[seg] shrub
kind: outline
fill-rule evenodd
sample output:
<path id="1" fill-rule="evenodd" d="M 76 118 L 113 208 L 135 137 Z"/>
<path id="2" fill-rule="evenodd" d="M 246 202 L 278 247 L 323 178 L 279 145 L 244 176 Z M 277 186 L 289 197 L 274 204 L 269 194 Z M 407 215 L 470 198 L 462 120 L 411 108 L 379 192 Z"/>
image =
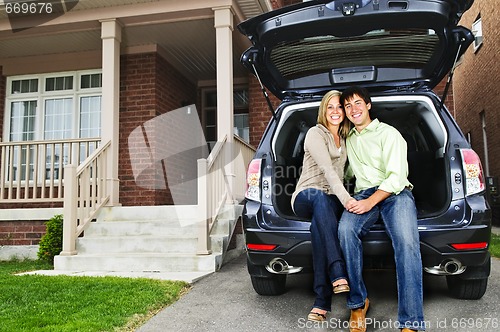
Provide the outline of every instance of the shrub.
<path id="1" fill-rule="evenodd" d="M 46 234 L 42 236 L 39 245 L 39 250 L 37 255 L 40 260 L 46 261 L 53 264 L 54 260 L 54 256 L 59 254 L 62 250 L 63 228 L 63 215 L 56 215 L 46 222 Z"/>

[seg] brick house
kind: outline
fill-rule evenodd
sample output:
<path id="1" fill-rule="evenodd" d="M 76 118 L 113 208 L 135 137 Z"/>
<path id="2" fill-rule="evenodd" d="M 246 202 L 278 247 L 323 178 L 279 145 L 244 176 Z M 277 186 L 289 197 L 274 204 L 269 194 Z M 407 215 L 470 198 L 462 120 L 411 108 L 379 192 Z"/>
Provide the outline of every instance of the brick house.
<path id="1" fill-rule="evenodd" d="M 474 150 L 480 155 L 485 175 L 494 179 L 490 200 L 493 208 L 493 222 L 500 226 L 500 200 L 498 194 L 498 178 L 500 174 L 500 134 L 497 129 L 500 125 L 500 113 L 497 108 L 500 103 L 500 95 L 497 80 L 500 75 L 500 66 L 498 62 L 498 54 L 500 50 L 500 34 L 498 1 L 492 0 L 475 1 L 471 8 L 465 13 L 461 20 L 462 25 L 472 30 L 476 37 L 475 43 L 467 51 L 461 60 L 454 74 L 453 85 L 455 109 L 454 115 L 460 127 L 469 140 Z"/>
<path id="2" fill-rule="evenodd" d="M 115 252 L 127 239 L 119 238 L 114 249 L 100 242 L 113 242 L 108 238 L 98 238 L 88 246 L 85 238 L 95 233 L 98 226 L 119 228 L 117 223 L 91 223 L 96 219 L 122 220 L 123 233 L 140 232 L 144 228 L 164 233 L 156 221 L 166 215 L 186 215 L 188 219 L 201 218 L 193 212 L 209 210 L 201 228 L 196 227 L 195 253 L 207 255 L 220 246 L 206 237 L 212 230 L 219 206 L 214 207 L 213 196 L 228 202 L 237 202 L 244 187 L 245 170 L 230 162 L 218 169 L 227 180 L 227 188 L 220 192 L 213 182 L 198 182 L 174 191 L 177 178 L 201 178 L 199 158 L 210 164 L 221 158 L 230 160 L 246 151 L 245 163 L 260 139 L 271 116 L 257 81 L 239 63 L 239 57 L 250 43 L 234 29 L 239 22 L 264 12 L 301 1 L 297 0 L 211 0 L 180 2 L 171 0 L 99 1 L 72 2 L 50 20 L 36 20 L 27 14 L 14 18 L 0 11 L 0 226 L 0 260 L 18 253 L 32 257 L 45 230 L 44 222 L 56 214 L 64 214 L 65 223 L 64 258 L 81 257 L 84 251 Z M 176 158 L 174 163 L 162 162 L 159 168 L 145 170 L 141 174 L 149 185 L 139 185 L 135 168 L 172 146 L 180 146 L 190 133 L 176 123 L 168 126 L 167 133 L 157 130 L 148 131 L 145 125 L 173 111 L 194 104 L 209 149 L 222 152 L 225 145 L 238 147 L 238 155 L 211 158 L 204 149 L 188 159 Z M 139 128 L 145 135 L 143 145 L 131 146 L 130 137 Z M 88 266 L 122 264 L 121 253 L 108 262 L 103 257 Z M 134 219 L 150 219 L 148 226 L 132 224 Z M 72 269 L 70 264 L 56 261 L 56 269 Z M 451 110 L 453 106 L 451 89 L 446 103 Z M 238 231 L 237 224 L 232 223 L 228 235 Z M 271 102 L 277 107 L 279 100 L 271 95 Z M 166 210 L 170 206 L 178 206 L 181 210 Z M 440 94 L 445 84 L 441 84 L 436 90 Z M 152 145 L 152 140 L 168 143 Z M 143 269 L 156 269 L 153 263 Z M 161 238 L 162 243 L 176 240 Z M 163 174 L 169 172 L 170 178 L 165 180 Z M 103 234 L 115 231 L 104 228 Z M 222 247 L 229 246 L 224 238 Z M 131 263 L 139 267 L 142 261 Z M 169 141 L 162 137 L 169 133 Z M 217 142 L 226 142 L 218 147 Z"/>
<path id="3" fill-rule="evenodd" d="M 50 8 L 37 6 L 39 13 L 33 14 L 1 2 L 0 23 L 0 258 L 8 258 L 16 249 L 27 250 L 22 255 L 34 256 L 34 250 L 45 230 L 44 222 L 56 214 L 64 213 L 65 231 L 72 232 L 70 241 L 65 238 L 64 255 L 75 255 L 75 237 L 81 236 L 101 206 L 123 208 L 157 207 L 179 204 L 200 207 L 199 183 L 173 197 L 171 180 L 155 185 L 157 172 L 169 172 L 180 177 L 197 177 L 196 161 L 179 158 L 165 171 L 166 163 L 148 175 L 154 178 L 152 187 L 138 185 L 134 173 L 134 165 L 140 164 L 144 154 L 142 148 L 131 149 L 129 139 L 133 131 L 153 119 L 180 108 L 195 104 L 198 118 L 208 144 L 196 157 L 207 159 L 207 150 L 216 148 L 216 141 L 223 141 L 248 150 L 257 144 L 270 116 L 257 83 L 239 63 L 240 54 L 250 45 L 247 39 L 234 30 L 238 23 L 253 16 L 298 1 L 288 0 L 210 0 L 181 2 L 172 0 L 90 1 L 49 2 Z M 223 172 L 238 173 L 235 179 L 229 181 L 234 196 L 245 172 L 228 162 Z M 161 141 L 161 131 L 156 130 L 153 137 L 145 135 L 149 158 L 159 153 L 150 146 L 148 140 Z M 176 125 L 168 126 L 168 132 L 181 141 L 185 134 Z M 208 200 L 212 193 L 204 189 L 200 200 Z M 87 185 L 87 192 L 80 191 Z"/>

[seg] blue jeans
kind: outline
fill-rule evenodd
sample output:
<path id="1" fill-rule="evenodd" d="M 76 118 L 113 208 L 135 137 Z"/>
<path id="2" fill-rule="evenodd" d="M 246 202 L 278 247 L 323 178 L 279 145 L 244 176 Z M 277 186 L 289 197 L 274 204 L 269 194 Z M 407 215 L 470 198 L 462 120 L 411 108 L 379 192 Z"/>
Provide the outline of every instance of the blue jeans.
<path id="1" fill-rule="evenodd" d="M 314 276 L 313 287 L 316 298 L 313 307 L 328 311 L 331 311 L 331 304 L 333 292 L 332 282 L 342 278 L 347 279 L 345 264 L 338 239 L 338 220 L 344 208 L 335 195 L 329 195 L 320 190 L 309 188 L 300 192 L 296 197 L 294 204 L 294 210 L 297 216 L 311 218 L 311 224 L 310 228 L 311 234 L 313 266 Z"/>
<path id="2" fill-rule="evenodd" d="M 388 235 L 392 242 L 396 267 L 398 298 L 398 320 L 401 328 L 406 327 L 417 330 L 425 330 L 425 324 L 423 316 L 423 305 L 422 264 L 420 250 L 419 235 L 417 225 L 417 214 L 414 199 L 410 190 L 404 189 L 400 194 L 391 196 L 381 202 L 368 212 L 360 215 L 344 211 L 339 224 L 339 239 L 347 264 L 347 269 L 350 280 L 350 292 L 347 298 L 347 306 L 351 309 L 362 307 L 368 294 L 362 277 L 363 259 L 362 237 L 367 233 L 372 225 L 381 217 Z M 354 195 L 357 200 L 365 199 L 373 194 L 378 188 L 371 188 Z"/>

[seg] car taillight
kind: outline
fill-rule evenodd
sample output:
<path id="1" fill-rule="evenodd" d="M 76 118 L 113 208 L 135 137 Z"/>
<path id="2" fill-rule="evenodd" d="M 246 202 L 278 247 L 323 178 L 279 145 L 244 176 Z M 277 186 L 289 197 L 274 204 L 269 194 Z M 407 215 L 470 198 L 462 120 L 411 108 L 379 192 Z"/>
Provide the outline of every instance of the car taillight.
<path id="1" fill-rule="evenodd" d="M 261 163 L 261 159 L 255 159 L 250 162 L 248 167 L 247 176 L 247 189 L 245 195 L 246 198 L 251 200 L 260 201 L 260 191 Z"/>
<path id="2" fill-rule="evenodd" d="M 485 190 L 485 181 L 481 164 L 479 156 L 471 149 L 461 149 L 460 152 L 462 157 L 462 161 L 463 167 L 465 173 L 466 189 L 466 196 L 473 195 Z"/>
<path id="3" fill-rule="evenodd" d="M 271 251 L 278 247 L 277 245 L 273 244 L 249 244 L 251 243 L 247 244 L 247 248 L 250 250 L 267 251 Z"/>
<path id="4" fill-rule="evenodd" d="M 457 250 L 474 250 L 485 249 L 488 247 L 488 243 L 486 242 L 479 242 L 475 243 L 463 243 L 451 244 L 452 247 Z"/>

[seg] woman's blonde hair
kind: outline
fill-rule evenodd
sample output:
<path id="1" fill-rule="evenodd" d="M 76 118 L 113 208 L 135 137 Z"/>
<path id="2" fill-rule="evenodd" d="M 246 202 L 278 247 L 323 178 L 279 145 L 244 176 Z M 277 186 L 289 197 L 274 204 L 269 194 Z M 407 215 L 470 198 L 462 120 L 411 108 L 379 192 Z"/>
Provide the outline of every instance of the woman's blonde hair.
<path id="1" fill-rule="evenodd" d="M 329 101 L 332 97 L 336 96 L 340 97 L 342 94 L 339 90 L 331 90 L 324 95 L 321 101 L 318 112 L 317 123 L 322 125 L 328 128 L 327 113 L 327 106 Z M 350 122 L 345 115 L 344 111 L 344 119 L 339 126 L 338 134 L 343 138 L 346 138 L 348 133 L 351 128 Z"/>

